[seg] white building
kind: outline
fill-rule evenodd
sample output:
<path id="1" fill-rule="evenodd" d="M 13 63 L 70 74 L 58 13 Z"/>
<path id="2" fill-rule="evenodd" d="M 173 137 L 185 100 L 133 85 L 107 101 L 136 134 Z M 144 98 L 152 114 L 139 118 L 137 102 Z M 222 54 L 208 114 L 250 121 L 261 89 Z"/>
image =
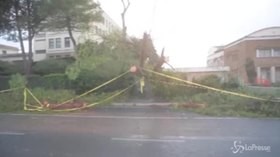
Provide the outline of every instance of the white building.
<path id="1" fill-rule="evenodd" d="M 16 47 L 3 44 L 0 44 L 0 60 L 3 61 L 13 62 L 16 61 L 20 61 L 24 58 L 23 57 L 21 53 L 19 53 L 19 49 Z"/>
<path id="2" fill-rule="evenodd" d="M 35 62 L 38 61 L 51 58 L 62 58 L 67 57 L 74 56 L 74 50 L 72 42 L 67 31 L 60 31 L 55 32 L 41 32 L 34 36 L 34 52 L 33 59 Z M 77 43 L 83 43 L 85 40 L 90 39 L 99 42 L 103 41 L 101 36 L 104 35 L 111 33 L 116 30 L 120 30 L 121 29 L 104 11 L 102 15 L 103 17 L 103 22 L 96 22 L 92 23 L 92 26 L 90 30 L 85 32 L 73 32 L 73 35 Z"/>

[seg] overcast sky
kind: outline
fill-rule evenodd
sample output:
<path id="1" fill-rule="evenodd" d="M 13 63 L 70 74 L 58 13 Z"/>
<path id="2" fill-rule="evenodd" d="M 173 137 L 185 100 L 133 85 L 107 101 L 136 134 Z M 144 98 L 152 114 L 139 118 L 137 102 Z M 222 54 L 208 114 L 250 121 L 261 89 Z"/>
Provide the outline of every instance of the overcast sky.
<path id="1" fill-rule="evenodd" d="M 154 41 L 157 50 L 160 52 L 162 47 L 166 47 L 166 55 L 169 56 L 171 64 L 176 67 L 197 67 L 206 66 L 206 59 L 208 51 L 211 46 L 226 44 L 259 29 L 274 26 L 280 26 L 280 0 L 131 0 L 131 6 L 127 13 L 127 20 L 128 33 L 133 36 L 142 37 L 143 31 L 150 32 Z M 121 26 L 121 19 L 122 5 L 121 0 L 99 0 L 103 9 Z"/>

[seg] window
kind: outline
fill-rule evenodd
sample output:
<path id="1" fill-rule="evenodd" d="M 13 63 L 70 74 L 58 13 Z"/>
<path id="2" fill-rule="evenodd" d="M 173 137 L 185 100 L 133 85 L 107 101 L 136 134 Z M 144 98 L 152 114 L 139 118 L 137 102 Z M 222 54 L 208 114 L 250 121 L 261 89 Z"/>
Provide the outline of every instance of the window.
<path id="1" fill-rule="evenodd" d="M 6 50 L 2 50 L 2 54 L 5 54 L 3 55 L 7 54 L 7 51 Z"/>
<path id="2" fill-rule="evenodd" d="M 260 71 L 261 75 L 261 79 L 270 80 L 271 76 L 270 69 L 269 67 L 261 67 Z"/>
<path id="3" fill-rule="evenodd" d="M 257 52 L 257 57 L 261 58 L 264 57 L 272 57 L 272 50 L 270 49 L 258 49 Z"/>
<path id="4" fill-rule="evenodd" d="M 61 48 L 61 38 L 56 38 L 55 42 L 56 40 L 56 48 Z"/>
<path id="5" fill-rule="evenodd" d="M 280 48 L 276 48 L 272 50 L 274 50 L 273 56 L 276 57 L 280 57 Z"/>
<path id="6" fill-rule="evenodd" d="M 49 49 L 53 49 L 54 47 L 54 39 L 49 39 Z"/>
<path id="7" fill-rule="evenodd" d="M 46 53 L 46 50 L 36 50 L 35 53 L 38 54 L 42 54 Z"/>
<path id="8" fill-rule="evenodd" d="M 70 47 L 70 37 L 65 37 L 64 40 L 64 44 L 65 48 Z"/>

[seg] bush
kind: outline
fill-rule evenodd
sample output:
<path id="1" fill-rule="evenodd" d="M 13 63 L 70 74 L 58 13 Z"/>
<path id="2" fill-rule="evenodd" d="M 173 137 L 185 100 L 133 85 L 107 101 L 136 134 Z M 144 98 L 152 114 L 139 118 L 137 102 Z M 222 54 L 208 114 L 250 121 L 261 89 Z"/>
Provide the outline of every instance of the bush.
<path id="1" fill-rule="evenodd" d="M 222 83 L 220 78 L 218 76 L 214 75 L 209 75 L 207 76 L 206 76 L 197 80 L 194 81 L 194 82 L 204 85 L 216 88 L 220 88 L 222 87 Z"/>
<path id="2" fill-rule="evenodd" d="M 232 89 L 240 87 L 240 85 L 238 79 L 233 77 L 230 77 L 227 82 L 224 82 L 222 86 L 223 86 L 224 89 Z"/>
<path id="3" fill-rule="evenodd" d="M 17 92 L 1 93 L 0 96 L 0 112 L 7 112 L 18 111 L 23 110 L 23 101 L 22 90 L 19 94 L 19 91 Z"/>
<path id="4" fill-rule="evenodd" d="M 40 88 L 33 88 L 35 89 L 31 89 L 31 91 L 37 99 L 38 99 L 42 102 L 46 100 L 49 102 L 54 103 L 60 103 L 67 100 L 75 97 L 75 92 L 71 90 L 56 90 Z M 31 95 L 28 95 L 28 103 L 32 104 L 33 105 L 38 105 L 34 99 L 33 99 Z"/>
<path id="5" fill-rule="evenodd" d="M 275 87 L 280 87 L 280 82 L 276 82 L 278 83 L 273 83 L 272 86 Z"/>
<path id="6" fill-rule="evenodd" d="M 67 58 L 69 59 L 52 59 L 40 61 L 34 64 L 32 68 L 32 70 L 34 74 L 42 75 L 46 75 L 54 73 L 65 73 L 65 71 L 68 65 L 72 64 L 74 61 L 74 59 Z"/>
<path id="7" fill-rule="evenodd" d="M 222 94 L 217 92 L 209 92 L 205 93 L 201 93 L 196 95 L 189 100 L 196 103 L 202 103 L 207 104 L 207 108 L 201 109 L 193 110 L 199 113 L 210 115 L 219 116 L 247 116 L 251 117 L 252 116 L 257 117 L 255 116 L 261 117 L 265 116 L 270 117 L 280 117 L 280 108 L 279 104 L 271 102 L 262 101 L 245 98 L 226 94 Z M 249 93 L 250 96 L 253 93 Z"/>
<path id="8" fill-rule="evenodd" d="M 29 77 L 28 80 L 28 86 L 32 88 L 41 87 L 39 88 L 52 89 L 70 89 L 70 82 L 65 74 L 50 74 L 52 75 L 40 76 L 36 76 L 34 75 Z"/>
<path id="9" fill-rule="evenodd" d="M 27 82 L 25 78 L 25 77 L 19 74 L 14 74 L 16 75 L 12 75 L 10 81 L 9 79 L 9 84 L 10 88 L 14 88 L 25 87 L 25 86 L 27 83 Z"/>
<path id="10" fill-rule="evenodd" d="M 5 90 L 9 88 L 10 88 L 9 85 L 9 81 L 11 77 L 9 76 L 1 76 L 0 79 L 0 90 Z"/>
<path id="11" fill-rule="evenodd" d="M 9 75 L 14 74 L 19 72 L 21 70 L 16 66 L 17 65 L 9 62 L 0 61 L 0 75 Z"/>
<path id="12" fill-rule="evenodd" d="M 182 82 L 161 77 L 162 76 L 150 75 L 151 76 L 148 75 L 146 81 L 151 83 L 153 93 L 157 98 L 169 101 L 176 98 L 181 97 L 189 97 L 197 93 L 202 92 L 202 90 L 197 88 L 191 87 L 193 86 L 188 86 Z M 186 78 L 185 74 L 169 72 L 163 72 L 166 74 L 170 76 L 172 76 L 183 79 L 187 79 Z"/>

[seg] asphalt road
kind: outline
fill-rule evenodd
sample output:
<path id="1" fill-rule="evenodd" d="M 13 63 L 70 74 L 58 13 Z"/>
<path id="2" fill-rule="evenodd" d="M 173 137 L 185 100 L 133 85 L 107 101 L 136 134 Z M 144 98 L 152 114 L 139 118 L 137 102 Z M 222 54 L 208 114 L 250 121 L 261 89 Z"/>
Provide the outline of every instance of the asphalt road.
<path id="1" fill-rule="evenodd" d="M 109 108 L 97 109 L 93 111 L 78 113 L 61 113 L 53 115 L 41 114 L 0 114 L 0 157 L 193 157 L 215 157 L 248 156 L 257 157 L 261 156 L 272 157 L 279 157 L 280 151 L 280 119 L 258 119 L 202 116 L 191 113 L 156 107 L 132 108 L 119 108 Z"/>

